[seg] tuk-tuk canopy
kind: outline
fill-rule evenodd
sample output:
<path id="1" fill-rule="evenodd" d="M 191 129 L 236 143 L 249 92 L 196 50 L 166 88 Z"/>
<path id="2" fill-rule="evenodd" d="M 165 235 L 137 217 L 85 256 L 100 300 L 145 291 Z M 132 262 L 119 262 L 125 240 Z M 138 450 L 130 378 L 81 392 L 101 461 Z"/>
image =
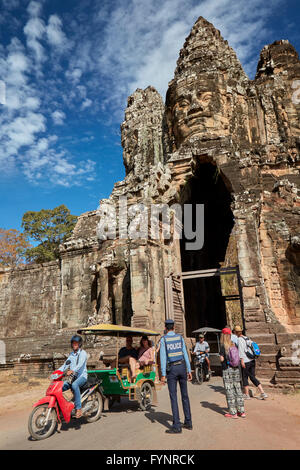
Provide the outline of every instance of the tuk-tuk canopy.
<path id="1" fill-rule="evenodd" d="M 127 335 L 136 336 L 141 336 L 145 335 L 150 336 L 158 336 L 161 334 L 151 330 L 141 328 L 131 327 L 119 325 L 107 324 L 99 324 L 77 330 L 77 333 L 82 334 L 89 335 L 87 334 L 96 335 L 109 336 L 126 337 Z"/>
<path id="2" fill-rule="evenodd" d="M 203 327 L 193 331 L 192 333 L 195 334 L 204 333 L 202 334 L 209 333 L 221 333 L 221 330 L 219 329 L 217 329 L 209 327 Z"/>

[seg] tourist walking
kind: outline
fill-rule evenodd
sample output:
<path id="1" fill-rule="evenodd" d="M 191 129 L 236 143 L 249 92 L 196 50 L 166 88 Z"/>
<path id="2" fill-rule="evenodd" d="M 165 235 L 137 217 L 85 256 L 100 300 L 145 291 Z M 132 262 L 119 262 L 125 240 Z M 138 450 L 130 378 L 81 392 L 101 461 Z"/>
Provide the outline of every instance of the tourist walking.
<path id="1" fill-rule="evenodd" d="M 223 328 L 220 341 L 220 357 L 222 368 L 222 373 L 226 397 L 228 407 L 228 411 L 225 415 L 226 418 L 236 419 L 239 417 L 245 418 L 244 400 L 241 388 L 240 361 L 238 349 L 231 339 L 231 332 L 230 328 Z"/>
<path id="2" fill-rule="evenodd" d="M 166 376 L 169 392 L 173 418 L 173 425 L 171 429 L 167 429 L 165 433 L 174 434 L 181 433 L 183 427 L 192 431 L 192 422 L 189 397 L 188 398 L 187 380 L 192 381 L 191 367 L 184 340 L 180 334 L 176 334 L 174 330 L 174 321 L 169 319 L 170 320 L 166 320 L 165 325 L 167 332 L 160 340 L 160 351 L 161 373 L 162 373 L 161 382 L 165 384 Z M 183 425 L 181 425 L 178 406 L 177 395 L 177 383 L 179 382 L 185 420 Z"/>
<path id="3" fill-rule="evenodd" d="M 268 396 L 264 391 L 262 386 L 260 382 L 256 377 L 255 372 L 255 359 L 253 353 L 251 349 L 251 340 L 244 335 L 241 327 L 237 325 L 233 328 L 235 332 L 238 337 L 238 347 L 242 370 L 242 381 L 244 389 L 244 399 L 248 400 L 251 399 L 249 392 L 249 384 L 248 377 L 251 381 L 258 389 L 260 395 L 256 398 L 263 399 L 269 398 Z"/>

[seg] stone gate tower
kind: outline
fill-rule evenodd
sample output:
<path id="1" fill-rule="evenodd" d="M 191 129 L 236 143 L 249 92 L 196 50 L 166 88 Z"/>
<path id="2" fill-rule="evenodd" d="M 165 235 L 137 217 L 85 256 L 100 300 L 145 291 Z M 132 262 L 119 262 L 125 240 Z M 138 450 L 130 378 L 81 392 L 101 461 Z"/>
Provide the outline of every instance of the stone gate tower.
<path id="1" fill-rule="evenodd" d="M 135 204 L 142 203 L 150 208 L 151 204 L 184 205 L 204 204 L 204 247 L 200 250 L 187 250 L 184 239 L 180 242 L 172 233 L 169 239 L 145 237 L 134 239 L 123 238 L 118 223 L 115 239 L 101 240 L 97 237 L 98 211 L 90 212 L 80 216 L 72 236 L 61 248 L 60 262 L 40 267 L 30 267 L 1 274 L 2 289 L 0 326 L 3 338 L 12 331 L 8 326 L 18 310 L 21 318 L 13 333 L 15 337 L 41 335 L 41 329 L 59 332 L 84 324 L 99 322 L 110 322 L 161 329 L 170 304 L 179 330 L 190 337 L 192 330 L 205 325 L 218 327 L 241 320 L 248 334 L 259 341 L 263 353 L 259 364 L 260 374 L 277 385 L 299 386 L 300 382 L 295 346 L 300 338 L 300 174 L 300 99 L 297 89 L 300 82 L 300 62 L 297 52 L 287 40 L 278 41 L 262 49 L 254 81 L 248 78 L 233 50 L 211 23 L 200 17 L 193 27 L 180 53 L 173 80 L 169 84 L 165 104 L 155 88 L 139 89 L 129 97 L 124 121 L 121 128 L 126 178 L 121 182 L 116 183 L 110 197 L 100 203 L 118 207 L 120 195 L 126 198 L 133 215 Z M 183 274 L 187 272 L 213 272 L 230 266 L 239 266 L 241 310 L 235 308 L 234 299 L 224 304 L 225 282 L 215 276 L 185 280 Z M 12 288 L 24 274 L 28 280 L 24 299 L 12 294 Z M 43 286 L 42 300 L 37 307 L 32 304 L 32 286 Z"/>

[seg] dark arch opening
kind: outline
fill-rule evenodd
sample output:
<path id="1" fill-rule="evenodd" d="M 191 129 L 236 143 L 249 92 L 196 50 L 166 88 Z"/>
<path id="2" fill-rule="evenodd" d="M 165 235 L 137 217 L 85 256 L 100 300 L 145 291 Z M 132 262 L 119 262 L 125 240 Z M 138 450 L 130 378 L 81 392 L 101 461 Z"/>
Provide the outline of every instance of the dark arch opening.
<path id="1" fill-rule="evenodd" d="M 183 272 L 215 268 L 220 268 L 225 257 L 231 231 L 234 224 L 233 214 L 230 207 L 232 198 L 217 167 L 210 163 L 201 163 L 196 166 L 194 174 L 187 182 L 182 192 L 181 204 L 192 204 L 194 216 L 196 204 L 204 204 L 204 244 L 201 250 L 187 250 L 185 236 L 181 241 L 181 263 Z M 186 318 L 186 336 L 191 336 L 192 331 L 200 327 L 207 326 L 222 329 L 226 323 L 226 309 L 221 290 L 221 282 L 219 277 L 210 277 L 185 280 L 184 285 L 185 314 Z"/>

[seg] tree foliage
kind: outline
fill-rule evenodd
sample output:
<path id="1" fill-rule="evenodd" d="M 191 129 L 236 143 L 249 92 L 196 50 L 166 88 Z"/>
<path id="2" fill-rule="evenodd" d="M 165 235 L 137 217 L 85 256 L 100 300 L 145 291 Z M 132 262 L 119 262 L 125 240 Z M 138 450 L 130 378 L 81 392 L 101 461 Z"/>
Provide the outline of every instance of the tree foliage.
<path id="1" fill-rule="evenodd" d="M 27 239 L 25 234 L 21 233 L 17 230 L 13 229 L 4 229 L 0 228 L 0 265 L 5 267 L 13 267 L 24 264 L 24 258 L 25 250 L 31 246 Z"/>
<path id="2" fill-rule="evenodd" d="M 22 223 L 22 227 L 26 235 L 36 242 L 38 242 L 37 246 L 27 249 L 25 255 L 28 262 L 42 263 L 47 261 L 51 261 L 57 259 L 59 255 L 59 245 L 71 236 L 72 231 L 74 228 L 77 220 L 77 216 L 71 215 L 69 210 L 65 205 L 61 205 L 53 209 L 43 209 L 37 212 L 31 211 L 26 212 L 23 216 Z"/>

